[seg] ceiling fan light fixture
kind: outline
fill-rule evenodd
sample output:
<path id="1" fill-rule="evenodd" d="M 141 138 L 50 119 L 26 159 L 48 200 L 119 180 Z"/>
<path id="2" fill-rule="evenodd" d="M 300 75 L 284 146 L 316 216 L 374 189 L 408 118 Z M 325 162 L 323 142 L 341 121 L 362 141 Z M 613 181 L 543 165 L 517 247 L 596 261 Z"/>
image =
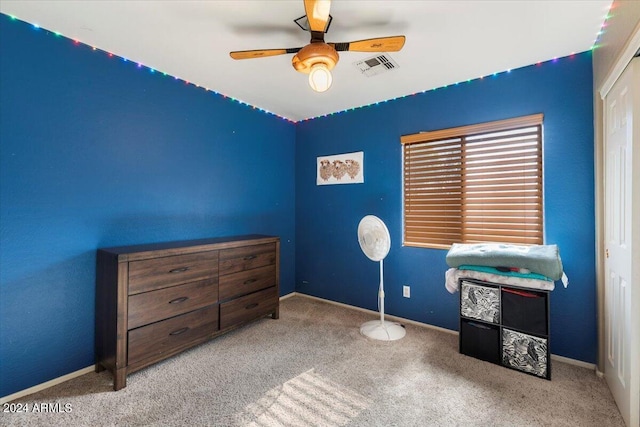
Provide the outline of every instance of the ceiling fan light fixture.
<path id="1" fill-rule="evenodd" d="M 323 63 L 330 71 L 334 68 L 339 59 L 339 56 L 335 48 L 325 43 L 319 42 L 314 42 L 302 48 L 296 53 L 292 59 L 292 64 L 295 70 L 302 73 L 310 73 L 311 67 L 319 63 Z"/>
<path id="2" fill-rule="evenodd" d="M 309 73 L 309 84 L 312 89 L 317 92 L 324 92 L 329 89 L 332 83 L 332 76 L 330 70 L 324 63 L 320 62 L 313 65 Z"/>

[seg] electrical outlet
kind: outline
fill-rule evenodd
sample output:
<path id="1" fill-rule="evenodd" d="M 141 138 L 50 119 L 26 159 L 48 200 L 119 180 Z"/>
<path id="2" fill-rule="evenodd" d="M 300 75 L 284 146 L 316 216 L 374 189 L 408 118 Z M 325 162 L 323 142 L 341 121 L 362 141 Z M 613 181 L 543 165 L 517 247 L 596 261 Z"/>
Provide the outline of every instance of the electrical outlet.
<path id="1" fill-rule="evenodd" d="M 403 288 L 403 297 L 408 298 L 410 298 L 410 286 L 406 285 L 404 285 Z"/>

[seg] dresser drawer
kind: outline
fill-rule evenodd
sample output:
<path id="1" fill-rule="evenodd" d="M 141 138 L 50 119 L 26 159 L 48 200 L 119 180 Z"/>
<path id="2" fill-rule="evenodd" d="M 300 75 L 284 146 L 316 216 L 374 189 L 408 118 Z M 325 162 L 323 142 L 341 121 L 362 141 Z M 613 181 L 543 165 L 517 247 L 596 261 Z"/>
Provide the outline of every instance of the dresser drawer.
<path id="1" fill-rule="evenodd" d="M 259 317 L 275 311 L 279 302 L 276 286 L 235 299 L 220 305 L 220 329 L 222 330 L 227 328 Z"/>
<path id="2" fill-rule="evenodd" d="M 235 297 L 247 294 L 276 285 L 276 273 L 275 264 L 263 267 L 239 272 L 220 277 L 219 292 L 221 301 Z"/>
<path id="3" fill-rule="evenodd" d="M 128 329 L 133 329 L 151 323 L 211 305 L 216 303 L 218 299 L 218 292 L 217 279 L 210 279 L 138 294 L 129 297 L 128 318 Z"/>
<path id="4" fill-rule="evenodd" d="M 198 339 L 218 331 L 218 304 L 195 311 L 129 331 L 128 336 L 128 364 L 130 365 L 148 358 L 152 358 L 180 347 Z"/>
<path id="5" fill-rule="evenodd" d="M 129 262 L 129 295 L 134 294 L 204 279 L 216 278 L 218 274 L 218 251 L 203 252 L 137 261 Z"/>
<path id="6" fill-rule="evenodd" d="M 230 274 L 267 265 L 274 265 L 276 261 L 276 248 L 275 243 L 269 243 L 267 244 L 254 245 L 238 248 L 221 250 L 220 255 L 219 274 L 222 275 Z"/>

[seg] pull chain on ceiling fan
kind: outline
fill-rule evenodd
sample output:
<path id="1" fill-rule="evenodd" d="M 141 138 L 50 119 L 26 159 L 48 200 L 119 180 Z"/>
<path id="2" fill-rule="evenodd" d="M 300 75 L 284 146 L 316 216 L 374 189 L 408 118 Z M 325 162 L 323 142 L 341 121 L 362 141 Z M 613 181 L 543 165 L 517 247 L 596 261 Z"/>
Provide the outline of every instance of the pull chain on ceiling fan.
<path id="1" fill-rule="evenodd" d="M 230 52 L 230 56 L 235 60 L 260 58 L 285 54 L 295 54 L 292 60 L 292 64 L 295 70 L 302 73 L 309 74 L 309 84 L 315 92 L 322 92 L 328 90 L 332 82 L 331 70 L 335 67 L 339 59 L 338 51 L 379 52 L 393 52 L 401 50 L 405 42 L 405 35 L 367 39 L 352 42 L 334 43 L 326 43 L 324 37 L 330 17 L 330 0 L 304 0 L 305 11 L 309 25 L 309 30 L 311 37 L 310 43 L 303 47 L 282 49 L 268 49 L 237 51 Z"/>

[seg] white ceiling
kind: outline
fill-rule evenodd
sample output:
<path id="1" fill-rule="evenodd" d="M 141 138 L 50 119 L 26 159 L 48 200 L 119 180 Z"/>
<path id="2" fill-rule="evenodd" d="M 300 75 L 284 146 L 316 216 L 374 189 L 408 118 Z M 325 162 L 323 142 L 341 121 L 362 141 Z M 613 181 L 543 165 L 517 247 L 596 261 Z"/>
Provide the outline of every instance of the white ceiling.
<path id="1" fill-rule="evenodd" d="M 484 1 L 420 0 L 400 1 L 333 0 L 331 7 L 332 23 L 325 37 L 327 42 L 346 42 L 376 37 L 406 35 L 406 43 L 402 51 L 389 54 L 400 68 L 372 77 L 366 77 L 352 64 L 375 54 L 341 51 L 339 62 L 334 70 L 333 86 L 325 93 L 313 93 L 307 82 L 307 75 L 296 72 L 291 65 L 291 55 L 237 61 L 230 58 L 229 51 L 238 50 L 300 47 L 309 43 L 309 36 L 292 21 L 305 14 L 302 0 L 199 1 L 41 0 L 19 1 L 1 0 L 0 12 L 46 29 L 228 96 L 294 121 L 315 117 L 407 95 L 588 50 L 593 46 L 613 0 L 554 0 Z"/>

